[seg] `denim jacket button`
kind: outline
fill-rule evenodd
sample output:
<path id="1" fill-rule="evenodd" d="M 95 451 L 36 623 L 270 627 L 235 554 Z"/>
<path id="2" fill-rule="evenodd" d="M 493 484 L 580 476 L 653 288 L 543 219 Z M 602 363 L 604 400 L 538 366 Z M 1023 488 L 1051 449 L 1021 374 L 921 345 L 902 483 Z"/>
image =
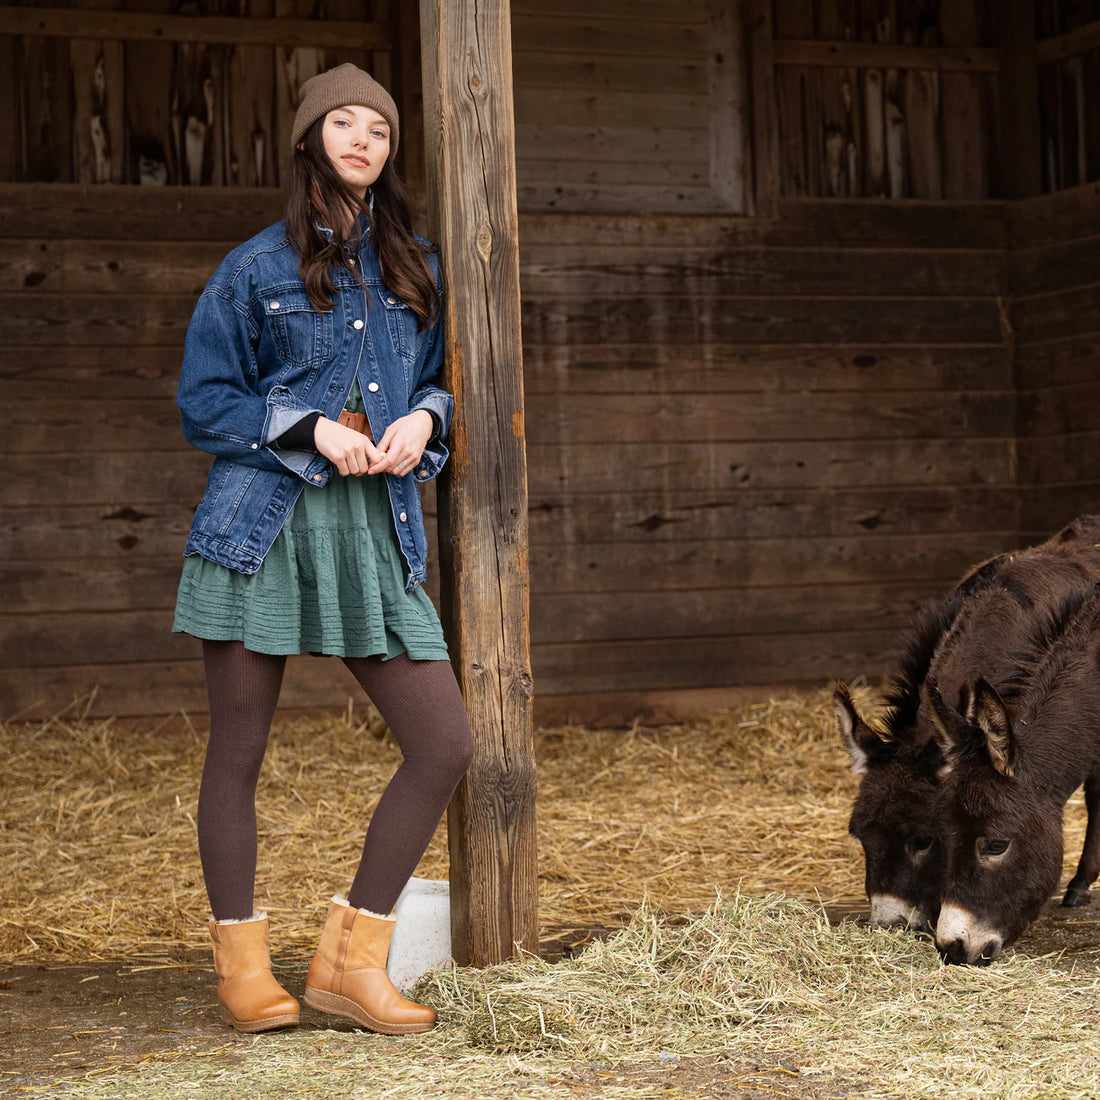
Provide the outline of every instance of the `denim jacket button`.
<path id="1" fill-rule="evenodd" d="M 364 322 L 360 319 L 356 319 L 353 323 L 353 328 L 357 330 L 361 330 L 364 326 Z"/>
<path id="2" fill-rule="evenodd" d="M 420 467 L 417 471 L 417 477 L 422 478 L 426 478 L 428 475 L 428 470 L 424 467 Z"/>
<path id="3" fill-rule="evenodd" d="M 406 522 L 407 518 L 407 513 L 403 511 L 399 515 L 399 520 L 402 522 Z"/>
<path id="4" fill-rule="evenodd" d="M 379 391 L 379 386 L 377 382 L 370 382 L 367 387 L 368 391 L 373 393 Z"/>
<path id="5" fill-rule="evenodd" d="M 250 447 L 254 450 L 258 450 L 259 445 L 257 443 L 253 443 Z"/>
<path id="6" fill-rule="evenodd" d="M 270 308 L 273 310 L 278 310 L 281 303 L 276 300 L 270 302 Z"/>
<path id="7" fill-rule="evenodd" d="M 323 475 L 319 473 L 314 475 L 313 476 L 313 481 L 319 482 L 323 480 Z"/>

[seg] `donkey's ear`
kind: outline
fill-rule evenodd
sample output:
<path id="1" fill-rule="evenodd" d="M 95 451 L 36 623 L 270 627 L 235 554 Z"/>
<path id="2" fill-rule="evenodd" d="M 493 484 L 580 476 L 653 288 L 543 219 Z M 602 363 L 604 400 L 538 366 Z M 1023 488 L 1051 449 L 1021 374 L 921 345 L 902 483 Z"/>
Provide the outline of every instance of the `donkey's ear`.
<path id="1" fill-rule="evenodd" d="M 1015 738 L 1012 720 L 1002 699 L 995 689 L 984 679 L 979 678 L 975 683 L 969 709 L 973 712 L 975 723 L 981 731 L 989 758 L 993 766 L 1000 774 L 1009 777 L 1014 774 Z"/>
<path id="2" fill-rule="evenodd" d="M 881 747 L 881 740 L 860 716 L 853 703 L 849 689 L 846 684 L 836 684 L 833 696 L 833 705 L 843 742 L 851 760 L 853 773 L 865 774 L 876 749 Z"/>
<path id="3" fill-rule="evenodd" d="M 959 743 L 966 731 L 967 725 L 966 719 L 958 710 L 954 710 L 945 703 L 935 677 L 928 675 L 922 687 L 922 705 L 927 707 L 931 720 L 933 736 L 941 751 L 946 762 L 950 761 L 952 751 Z"/>

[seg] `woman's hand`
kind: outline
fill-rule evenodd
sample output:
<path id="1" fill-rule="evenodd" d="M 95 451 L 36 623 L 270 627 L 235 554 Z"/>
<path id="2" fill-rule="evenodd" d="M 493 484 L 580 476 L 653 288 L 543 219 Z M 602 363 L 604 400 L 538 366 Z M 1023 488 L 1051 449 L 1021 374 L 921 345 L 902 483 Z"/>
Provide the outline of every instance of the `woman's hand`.
<path id="1" fill-rule="evenodd" d="M 434 421 L 432 415 L 424 409 L 418 409 L 392 422 L 376 445 L 378 460 L 372 459 L 369 474 L 389 473 L 400 477 L 407 474 L 416 467 L 434 430 Z"/>
<path id="2" fill-rule="evenodd" d="M 376 471 L 372 468 L 383 456 L 367 435 L 337 422 L 319 416 L 314 427 L 314 440 L 317 450 L 334 464 L 341 476 L 362 476 Z"/>

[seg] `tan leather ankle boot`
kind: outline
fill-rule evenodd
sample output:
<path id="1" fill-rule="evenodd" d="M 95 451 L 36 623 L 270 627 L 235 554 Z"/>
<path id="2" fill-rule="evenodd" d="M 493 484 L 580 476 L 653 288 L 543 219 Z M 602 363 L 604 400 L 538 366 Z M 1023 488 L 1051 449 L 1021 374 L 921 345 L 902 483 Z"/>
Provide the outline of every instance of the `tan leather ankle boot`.
<path id="1" fill-rule="evenodd" d="M 312 1008 L 349 1018 L 372 1031 L 393 1035 L 427 1031 L 434 1026 L 436 1015 L 434 1009 L 406 1000 L 391 983 L 385 968 L 395 921 L 391 918 L 378 916 L 351 906 L 342 898 L 333 898 L 317 950 L 310 964 L 303 1000 Z"/>
<path id="2" fill-rule="evenodd" d="M 223 1021 L 241 1032 L 255 1032 L 296 1025 L 299 1021 L 299 1004 L 274 978 L 270 965 L 269 940 L 269 924 L 266 914 L 257 914 L 247 921 L 210 921 L 210 931 L 213 942 L 215 970 L 218 976 L 218 997 Z"/>

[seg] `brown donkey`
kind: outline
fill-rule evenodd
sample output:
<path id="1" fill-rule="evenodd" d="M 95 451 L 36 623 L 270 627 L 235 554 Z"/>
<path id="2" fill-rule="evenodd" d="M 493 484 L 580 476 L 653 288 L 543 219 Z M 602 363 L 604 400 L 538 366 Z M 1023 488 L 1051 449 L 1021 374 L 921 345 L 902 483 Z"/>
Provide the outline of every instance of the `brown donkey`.
<path id="1" fill-rule="evenodd" d="M 1031 645 L 1036 630 L 1065 599 L 1100 578 L 1100 516 L 1084 516 L 1041 545 L 995 558 L 968 572 L 948 598 L 927 606 L 904 641 L 902 663 L 886 694 L 887 710 L 880 730 L 874 729 L 860 716 L 845 685 L 838 686 L 833 701 L 843 741 L 855 771 L 863 776 L 850 819 L 850 831 L 863 846 L 872 921 L 879 924 L 932 932 L 938 922 L 943 870 L 941 807 L 943 754 L 930 717 L 925 682 L 931 674 L 948 697 L 979 676 L 1000 686 L 1013 699 L 1023 688 L 1028 670 L 1021 671 L 1021 654 Z"/>
<path id="2" fill-rule="evenodd" d="M 957 709 L 946 704 L 933 682 L 929 688 L 931 711 L 944 760 L 940 810 L 944 851 L 942 902 L 936 928 L 936 944 L 948 962 L 987 964 L 1026 930 L 1056 888 L 1062 871 L 1064 803 L 1083 782 L 1089 819 L 1083 851 L 1062 903 L 1072 905 L 1088 901 L 1089 887 L 1100 872 L 1100 599 L 1095 588 L 1066 601 L 1036 636 L 1026 689 L 1014 704 L 983 678 L 962 686 Z"/>

